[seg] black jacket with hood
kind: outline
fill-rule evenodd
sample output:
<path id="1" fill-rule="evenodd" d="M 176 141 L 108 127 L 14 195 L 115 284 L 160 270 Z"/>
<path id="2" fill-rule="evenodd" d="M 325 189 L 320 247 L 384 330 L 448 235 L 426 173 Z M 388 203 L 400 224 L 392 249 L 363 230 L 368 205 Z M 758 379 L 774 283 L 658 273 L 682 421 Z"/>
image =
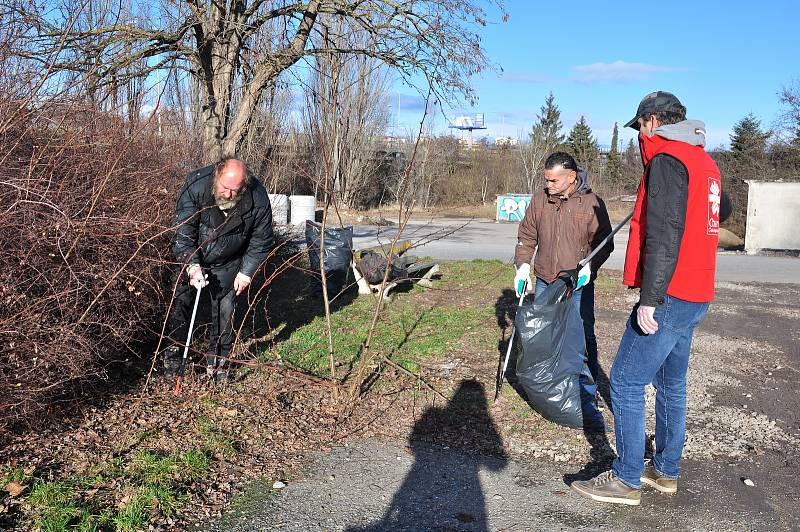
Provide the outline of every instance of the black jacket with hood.
<path id="1" fill-rule="evenodd" d="M 199 264 L 204 267 L 219 268 L 232 266 L 240 261 L 239 272 L 251 278 L 266 257 L 273 242 L 272 214 L 268 193 L 255 176 L 249 176 L 249 180 L 238 203 L 225 215 L 216 204 L 213 194 L 214 165 L 210 165 L 190 173 L 185 184 L 179 192 L 174 223 L 177 227 L 173 245 L 175 257 L 183 264 Z"/>

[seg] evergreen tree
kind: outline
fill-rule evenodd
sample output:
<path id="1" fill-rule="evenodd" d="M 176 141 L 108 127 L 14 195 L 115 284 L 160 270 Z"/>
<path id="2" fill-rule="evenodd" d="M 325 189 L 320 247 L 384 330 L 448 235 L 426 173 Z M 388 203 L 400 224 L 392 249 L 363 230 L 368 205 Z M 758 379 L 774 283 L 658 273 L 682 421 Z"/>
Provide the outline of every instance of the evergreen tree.
<path id="1" fill-rule="evenodd" d="M 531 193 L 538 189 L 543 177 L 543 167 L 545 159 L 564 142 L 564 136 L 561 132 L 562 126 L 560 119 L 560 111 L 555 103 L 554 96 L 551 92 L 546 99 L 539 115 L 529 134 L 530 142 L 520 148 L 520 153 L 525 173 L 522 185 L 524 190 Z"/>
<path id="2" fill-rule="evenodd" d="M 631 138 L 622 156 L 620 192 L 624 192 L 630 194 L 635 192 L 638 187 L 643 171 L 640 153 L 637 144 Z"/>
<path id="3" fill-rule="evenodd" d="M 762 131 L 760 122 L 751 112 L 734 125 L 733 132 L 730 136 L 731 142 L 731 154 L 737 170 L 751 173 L 757 167 L 762 165 L 766 160 L 766 154 L 767 142 L 772 133 Z"/>
<path id="4" fill-rule="evenodd" d="M 587 170 L 590 174 L 595 172 L 599 161 L 599 147 L 596 139 L 592 136 L 592 132 L 583 115 L 570 132 L 567 141 L 568 149 L 575 158 L 578 164 Z"/>
<path id="5" fill-rule="evenodd" d="M 547 97 L 530 135 L 532 144 L 545 148 L 545 151 L 554 149 L 564 142 L 564 136 L 561 132 L 562 126 L 560 119 L 560 111 L 554 101 L 554 96 L 552 92 Z"/>
<path id="6" fill-rule="evenodd" d="M 617 191 L 621 191 L 621 159 L 618 147 L 618 124 L 615 122 L 612 134 L 611 145 L 608 155 L 603 178 L 608 188 Z"/>

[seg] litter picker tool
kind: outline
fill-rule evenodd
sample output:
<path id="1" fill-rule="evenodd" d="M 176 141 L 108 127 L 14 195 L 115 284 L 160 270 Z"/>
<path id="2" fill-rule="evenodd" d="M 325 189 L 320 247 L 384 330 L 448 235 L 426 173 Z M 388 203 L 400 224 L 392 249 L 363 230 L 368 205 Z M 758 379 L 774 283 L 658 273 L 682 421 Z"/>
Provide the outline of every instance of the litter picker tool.
<path id="1" fill-rule="evenodd" d="M 615 235 L 632 217 L 635 212 L 631 211 L 612 231 L 612 232 L 603 239 L 597 246 L 586 258 L 579 262 L 579 267 L 586 265 Z"/>
<path id="2" fill-rule="evenodd" d="M 182 381 L 187 363 L 189 347 L 192 338 L 193 328 L 201 294 L 201 287 L 198 287 L 197 290 L 194 305 L 188 330 L 187 340 L 184 349 L 183 355 L 178 368 L 176 382 L 176 386 L 174 392 L 174 396 L 179 396 L 180 394 Z"/>
<path id="3" fill-rule="evenodd" d="M 495 404 L 499 397 L 509 360 L 515 334 L 515 326 L 513 323 L 507 349 L 500 373 L 498 374 L 496 382 L 496 389 L 494 399 Z M 521 306 L 525 296 L 528 284 L 527 279 L 524 283 L 518 302 L 517 309 Z"/>

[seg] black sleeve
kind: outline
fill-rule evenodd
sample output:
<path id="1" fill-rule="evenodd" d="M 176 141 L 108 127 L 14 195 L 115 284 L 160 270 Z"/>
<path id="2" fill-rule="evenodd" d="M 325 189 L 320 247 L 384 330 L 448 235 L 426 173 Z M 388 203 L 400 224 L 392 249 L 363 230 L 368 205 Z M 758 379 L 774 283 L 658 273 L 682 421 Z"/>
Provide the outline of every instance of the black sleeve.
<path id="1" fill-rule="evenodd" d="M 595 217 L 597 221 L 597 229 L 592 237 L 591 246 L 592 250 L 596 249 L 600 244 L 612 231 L 612 227 L 606 206 L 602 198 L 598 197 L 598 204 L 595 208 Z M 610 256 L 614 249 L 614 242 L 612 237 L 591 261 L 591 268 L 595 277 L 600 268 Z"/>
<path id="2" fill-rule="evenodd" d="M 647 206 L 645 252 L 640 304 L 647 306 L 657 306 L 663 303 L 665 293 L 674 273 L 677 262 L 686 220 L 686 212 L 688 200 L 688 172 L 684 164 L 670 155 L 660 154 L 653 158 L 649 165 L 646 180 Z"/>
<path id="3" fill-rule="evenodd" d="M 245 275 L 252 278 L 257 269 L 266 258 L 269 251 L 272 246 L 274 237 L 273 232 L 273 221 L 270 202 L 265 197 L 265 204 L 257 210 L 251 237 L 240 268 L 240 272 Z"/>

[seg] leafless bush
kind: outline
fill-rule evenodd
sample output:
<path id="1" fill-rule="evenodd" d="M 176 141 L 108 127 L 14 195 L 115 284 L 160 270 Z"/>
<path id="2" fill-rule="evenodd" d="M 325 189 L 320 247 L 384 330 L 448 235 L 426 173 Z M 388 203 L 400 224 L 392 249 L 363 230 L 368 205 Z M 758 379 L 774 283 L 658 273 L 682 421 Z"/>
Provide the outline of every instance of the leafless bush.
<path id="1" fill-rule="evenodd" d="M 0 251 L 0 386 L 5 392 L 0 402 L 0 430 L 15 424 L 36 425 L 46 412 L 81 395 L 91 384 L 108 377 L 111 364 L 130 355 L 137 343 L 145 341 L 163 311 L 162 294 L 175 182 L 166 178 L 183 173 L 178 164 L 187 158 L 182 144 L 161 136 L 151 123 L 138 124 L 130 136 L 130 122 L 113 113 L 97 111 L 76 101 L 58 100 L 39 108 L 19 111 L 21 101 L 5 98 L 0 115 L 19 117 L 0 131 L 0 233 L 3 244 Z"/>

